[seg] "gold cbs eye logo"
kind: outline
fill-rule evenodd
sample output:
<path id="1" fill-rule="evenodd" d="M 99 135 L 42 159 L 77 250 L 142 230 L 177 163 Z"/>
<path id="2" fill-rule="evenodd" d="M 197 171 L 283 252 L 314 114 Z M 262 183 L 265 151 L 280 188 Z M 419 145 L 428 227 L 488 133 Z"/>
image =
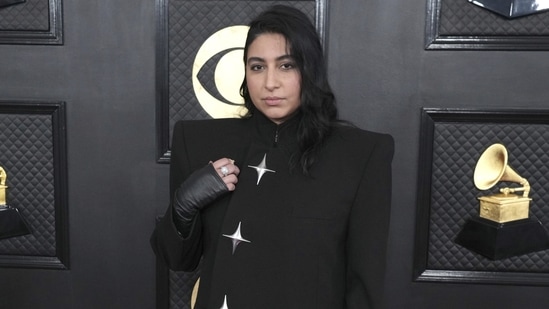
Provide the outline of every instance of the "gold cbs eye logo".
<path id="1" fill-rule="evenodd" d="M 193 64 L 192 73 L 192 83 L 195 95 L 203 109 L 213 118 L 232 118 L 239 117 L 246 113 L 243 98 L 239 95 L 240 87 L 245 76 L 243 60 L 243 50 L 249 26 L 238 25 L 225 28 L 218 31 L 209 37 L 202 45 L 197 53 Z M 213 80 L 213 86 L 208 89 L 204 86 L 212 83 L 203 83 L 202 81 Z M 213 74 L 209 68 L 213 67 Z"/>

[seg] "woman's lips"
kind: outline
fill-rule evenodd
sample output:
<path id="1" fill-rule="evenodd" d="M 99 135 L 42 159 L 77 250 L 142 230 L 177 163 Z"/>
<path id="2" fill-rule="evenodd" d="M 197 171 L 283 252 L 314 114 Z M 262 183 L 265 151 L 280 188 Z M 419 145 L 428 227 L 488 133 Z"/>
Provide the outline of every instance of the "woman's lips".
<path id="1" fill-rule="evenodd" d="M 283 99 L 279 97 L 266 97 L 262 100 L 268 105 L 278 105 Z"/>

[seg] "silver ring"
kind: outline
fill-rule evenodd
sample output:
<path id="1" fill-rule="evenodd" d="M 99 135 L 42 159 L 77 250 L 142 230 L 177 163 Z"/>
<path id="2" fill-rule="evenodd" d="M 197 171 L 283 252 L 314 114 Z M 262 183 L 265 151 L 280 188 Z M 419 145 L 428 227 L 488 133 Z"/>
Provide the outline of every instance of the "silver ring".
<path id="1" fill-rule="evenodd" d="M 222 172 L 223 177 L 227 176 L 229 174 L 229 170 L 226 166 L 222 166 L 220 169 L 221 174 Z"/>

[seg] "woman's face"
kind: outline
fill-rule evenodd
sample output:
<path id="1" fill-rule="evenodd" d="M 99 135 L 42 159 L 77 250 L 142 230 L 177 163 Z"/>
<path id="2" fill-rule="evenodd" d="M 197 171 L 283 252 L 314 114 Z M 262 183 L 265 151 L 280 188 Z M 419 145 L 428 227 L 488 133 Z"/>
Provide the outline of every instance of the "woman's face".
<path id="1" fill-rule="evenodd" d="M 280 34 L 270 33 L 265 33 L 258 36 L 249 46 L 246 62 L 246 81 L 250 97 L 255 107 L 273 122 L 280 124 L 295 114 L 301 103 L 301 75 L 296 65 L 294 60 L 289 54 L 289 50 L 284 36 Z"/>

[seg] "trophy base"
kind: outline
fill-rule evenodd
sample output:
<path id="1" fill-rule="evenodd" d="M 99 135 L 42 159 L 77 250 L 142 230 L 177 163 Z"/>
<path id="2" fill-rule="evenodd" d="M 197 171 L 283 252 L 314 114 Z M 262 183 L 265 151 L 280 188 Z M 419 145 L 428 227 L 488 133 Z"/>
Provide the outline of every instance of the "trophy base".
<path id="1" fill-rule="evenodd" d="M 29 234 L 30 230 L 17 209 L 13 207 L 9 206 L 0 206 L 0 239 L 24 235 Z"/>
<path id="2" fill-rule="evenodd" d="M 496 260 L 538 251 L 549 249 L 549 236 L 544 228 L 539 221 L 532 219 L 525 219 L 504 223 L 498 223 L 478 217 L 470 219 L 466 222 L 463 228 L 456 238 L 456 243 L 461 245 L 492 260 Z"/>

